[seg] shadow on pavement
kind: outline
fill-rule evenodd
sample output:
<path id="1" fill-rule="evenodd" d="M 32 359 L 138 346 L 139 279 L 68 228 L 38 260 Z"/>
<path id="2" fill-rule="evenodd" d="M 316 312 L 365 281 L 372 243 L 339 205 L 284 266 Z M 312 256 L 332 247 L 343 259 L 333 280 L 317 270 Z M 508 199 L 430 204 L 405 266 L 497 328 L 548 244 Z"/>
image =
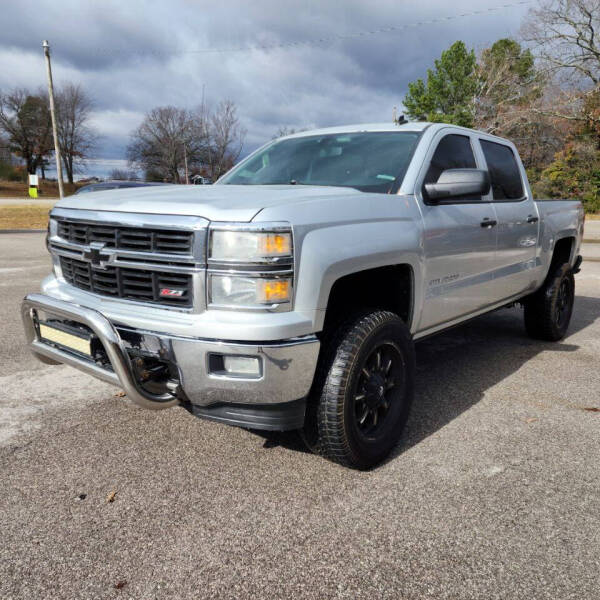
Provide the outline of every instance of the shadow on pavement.
<path id="1" fill-rule="evenodd" d="M 416 344 L 417 360 L 416 394 L 412 410 L 403 439 L 389 460 L 393 459 L 440 429 L 481 400 L 486 391 L 517 371 L 529 360 L 543 351 L 560 352 L 574 352 L 580 347 L 569 342 L 569 337 L 592 324 L 600 315 L 600 298 L 577 296 L 567 339 L 561 342 L 553 343 L 530 339 L 524 329 L 522 308 L 504 309 L 476 318 L 465 324 Z M 254 432 L 265 438 L 265 448 L 283 446 L 296 451 L 307 451 L 298 435 Z"/>
<path id="2" fill-rule="evenodd" d="M 405 434 L 391 459 L 420 442 L 440 429 L 481 400 L 486 391 L 517 371 L 529 360 L 543 351 L 558 352 L 573 352 L 580 347 L 569 342 L 569 337 L 592 324 L 600 315 L 600 298 L 578 296 L 567 338 L 561 342 L 553 343 L 530 339 L 524 329 L 522 310 L 518 308 L 498 311 L 475 319 L 460 327 L 416 344 L 417 356 L 417 382 L 415 399 Z"/>

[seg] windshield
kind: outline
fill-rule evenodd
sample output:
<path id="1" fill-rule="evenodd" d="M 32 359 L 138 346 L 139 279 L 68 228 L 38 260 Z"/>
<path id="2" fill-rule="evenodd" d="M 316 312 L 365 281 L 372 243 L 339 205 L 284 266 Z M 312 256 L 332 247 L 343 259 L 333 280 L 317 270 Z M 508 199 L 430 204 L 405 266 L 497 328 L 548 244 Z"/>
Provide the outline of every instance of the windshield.
<path id="1" fill-rule="evenodd" d="M 398 188 L 401 183 L 409 164 L 413 151 L 420 136 L 420 132 L 361 132 L 359 133 L 318 135 L 277 140 L 241 163 L 222 178 L 218 184 L 256 185 L 295 184 L 350 187 L 369 192 L 388 193 Z"/>

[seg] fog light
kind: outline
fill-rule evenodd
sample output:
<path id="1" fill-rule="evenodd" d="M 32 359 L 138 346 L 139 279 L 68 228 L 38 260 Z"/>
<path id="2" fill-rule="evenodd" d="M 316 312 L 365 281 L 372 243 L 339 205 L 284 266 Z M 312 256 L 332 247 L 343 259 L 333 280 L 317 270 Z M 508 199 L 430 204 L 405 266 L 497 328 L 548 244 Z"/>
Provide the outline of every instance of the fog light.
<path id="1" fill-rule="evenodd" d="M 231 355 L 223 357 L 223 364 L 225 372 L 232 375 L 249 375 L 255 377 L 260 377 L 260 362 L 258 358 L 254 357 L 235 356 Z"/>

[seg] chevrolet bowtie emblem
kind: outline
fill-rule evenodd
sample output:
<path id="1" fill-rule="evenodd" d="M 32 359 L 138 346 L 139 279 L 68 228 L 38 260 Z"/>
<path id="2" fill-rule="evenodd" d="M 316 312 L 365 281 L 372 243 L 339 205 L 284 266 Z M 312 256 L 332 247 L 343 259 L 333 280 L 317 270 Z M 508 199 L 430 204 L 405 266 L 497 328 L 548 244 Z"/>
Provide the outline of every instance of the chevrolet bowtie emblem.
<path id="1" fill-rule="evenodd" d="M 104 247 L 105 243 L 95 242 L 91 242 L 89 250 L 83 251 L 83 258 L 91 263 L 93 267 L 100 268 L 105 268 L 105 263 L 109 261 L 111 255 L 105 254 L 101 252 Z"/>

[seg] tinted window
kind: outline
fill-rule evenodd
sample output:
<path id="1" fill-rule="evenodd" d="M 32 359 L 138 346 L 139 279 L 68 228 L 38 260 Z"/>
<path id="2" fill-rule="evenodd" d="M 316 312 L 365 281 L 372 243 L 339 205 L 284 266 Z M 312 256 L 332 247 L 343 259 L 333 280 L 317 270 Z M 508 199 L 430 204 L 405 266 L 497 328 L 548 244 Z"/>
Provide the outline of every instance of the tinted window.
<path id="1" fill-rule="evenodd" d="M 516 159 L 511 148 L 505 145 L 485 140 L 480 140 L 482 148 L 487 164 L 490 175 L 494 200 L 502 200 L 506 199 L 511 200 L 521 199 L 524 195 L 521 177 Z"/>
<path id="2" fill-rule="evenodd" d="M 403 179 L 420 136 L 419 132 L 362 132 L 356 133 L 307 136 L 277 140 L 233 169 L 217 183 L 222 184 L 251 185 L 303 184 L 307 185 L 352 187 L 363 191 L 387 193 L 396 188 Z"/>
<path id="3" fill-rule="evenodd" d="M 449 169 L 464 168 L 476 168 L 476 164 L 469 137 L 461 135 L 451 134 L 444 137 L 439 143 L 431 160 L 429 168 L 424 179 L 424 183 L 436 183 L 442 171 Z"/>

